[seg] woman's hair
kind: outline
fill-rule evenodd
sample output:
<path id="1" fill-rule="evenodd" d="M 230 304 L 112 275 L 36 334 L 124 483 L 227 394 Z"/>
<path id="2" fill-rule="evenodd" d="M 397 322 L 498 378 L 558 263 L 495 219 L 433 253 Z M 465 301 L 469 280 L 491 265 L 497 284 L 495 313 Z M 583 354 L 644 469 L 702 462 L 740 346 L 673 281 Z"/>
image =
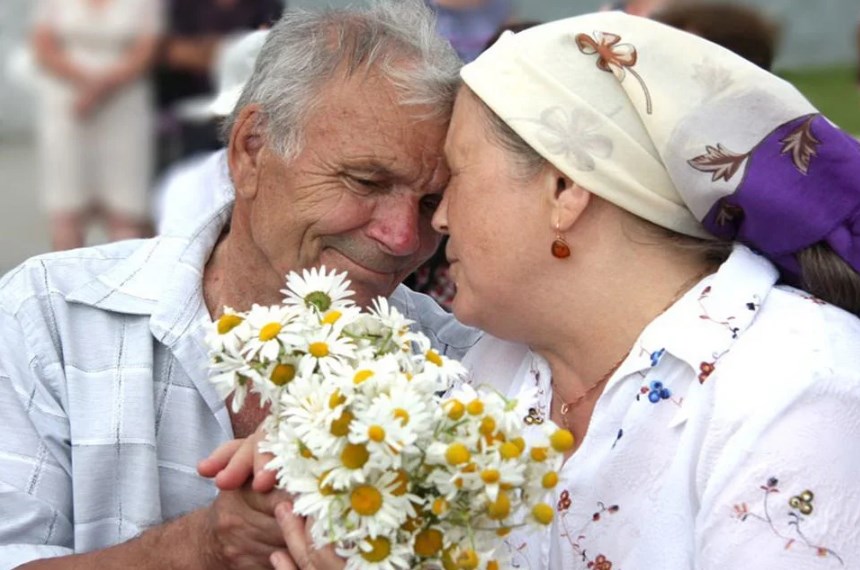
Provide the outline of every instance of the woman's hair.
<path id="1" fill-rule="evenodd" d="M 401 96 L 400 104 L 425 105 L 431 108 L 427 118 L 449 118 L 459 83 L 460 61 L 450 44 L 436 33 L 433 12 L 420 0 L 377 1 L 364 11 L 338 10 L 313 12 L 288 10 L 270 31 L 257 59 L 254 71 L 231 115 L 222 126 L 222 138 L 226 141 L 241 110 L 248 105 L 257 104 L 261 107 L 269 143 L 278 152 L 288 158 L 294 157 L 301 149 L 303 128 L 325 86 L 331 81 L 371 69 L 379 72 L 395 86 Z"/>
<path id="2" fill-rule="evenodd" d="M 799 252 L 797 258 L 801 268 L 801 288 L 825 301 L 860 316 L 860 275 L 836 254 L 827 244 L 822 242 Z M 530 180 L 548 165 L 548 161 L 539 154 L 483 102 L 476 96 L 491 140 L 510 153 L 515 169 L 514 175 L 524 180 Z M 695 254 L 706 263 L 717 265 L 725 261 L 731 253 L 733 242 L 722 240 L 708 240 L 690 237 L 656 225 L 637 217 L 648 239 L 655 238 L 661 243 L 667 243 L 682 250 Z"/>
<path id="3" fill-rule="evenodd" d="M 846 310 L 860 317 L 860 275 L 831 249 L 829 245 L 824 242 L 820 242 L 803 250 L 796 255 L 801 268 L 801 287 L 808 292 L 821 299 Z"/>

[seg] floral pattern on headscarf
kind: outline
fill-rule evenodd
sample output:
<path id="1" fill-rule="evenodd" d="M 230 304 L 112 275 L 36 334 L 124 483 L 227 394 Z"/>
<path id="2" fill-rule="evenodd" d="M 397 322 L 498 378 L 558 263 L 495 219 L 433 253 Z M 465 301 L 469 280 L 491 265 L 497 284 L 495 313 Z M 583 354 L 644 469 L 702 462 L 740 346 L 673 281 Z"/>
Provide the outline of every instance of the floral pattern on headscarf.
<path id="1" fill-rule="evenodd" d="M 612 155 L 613 144 L 610 138 L 599 132 L 602 124 L 599 118 L 584 108 L 566 110 L 560 107 L 552 107 L 542 111 L 538 124 L 543 128 L 536 134 L 549 152 L 572 159 L 574 168 L 581 171 L 590 171 L 595 169 L 595 158 L 607 159 Z"/>
<path id="2" fill-rule="evenodd" d="M 623 82 L 627 71 L 636 78 L 642 87 L 646 98 L 646 114 L 652 114 L 652 105 L 650 93 L 643 79 L 633 68 L 636 64 L 638 59 L 637 49 L 630 43 L 621 43 L 621 36 L 613 33 L 596 31 L 592 36 L 582 33 L 575 35 L 575 41 L 581 53 L 588 55 L 599 55 L 596 64 L 600 70 L 613 73 L 619 82 Z"/>

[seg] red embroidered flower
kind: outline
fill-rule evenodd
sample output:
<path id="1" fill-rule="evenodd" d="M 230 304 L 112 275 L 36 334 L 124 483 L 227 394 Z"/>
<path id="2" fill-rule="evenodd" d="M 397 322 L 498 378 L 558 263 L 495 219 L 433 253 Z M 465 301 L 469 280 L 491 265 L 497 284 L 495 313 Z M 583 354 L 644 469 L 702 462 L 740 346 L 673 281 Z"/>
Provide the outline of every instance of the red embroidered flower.
<path id="1" fill-rule="evenodd" d="M 594 570 L 611 570 L 612 566 L 612 561 L 607 560 L 605 556 L 601 554 L 596 557 L 594 561 L 588 564 L 588 567 Z"/>
<path id="2" fill-rule="evenodd" d="M 700 383 L 704 383 L 710 375 L 711 375 L 715 368 L 714 363 L 702 362 L 700 365 L 700 373 L 698 379 Z"/>
<path id="3" fill-rule="evenodd" d="M 560 512 L 565 511 L 571 507 L 572 503 L 568 490 L 564 490 L 561 494 L 558 502 L 557 509 Z"/>

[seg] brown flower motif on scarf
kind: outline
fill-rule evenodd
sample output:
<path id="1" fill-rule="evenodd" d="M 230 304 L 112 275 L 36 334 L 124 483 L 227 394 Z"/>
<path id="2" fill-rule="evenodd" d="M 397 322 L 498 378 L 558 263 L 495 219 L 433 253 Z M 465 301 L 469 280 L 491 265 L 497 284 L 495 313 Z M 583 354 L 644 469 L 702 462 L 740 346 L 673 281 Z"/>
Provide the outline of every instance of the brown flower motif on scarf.
<path id="1" fill-rule="evenodd" d="M 637 62 L 638 56 L 635 47 L 628 43 L 620 43 L 621 37 L 616 34 L 605 32 L 595 32 L 592 36 L 582 33 L 575 35 L 575 42 L 582 53 L 588 55 L 598 55 L 597 66 L 600 70 L 613 73 L 620 83 L 624 81 L 627 71 L 636 78 L 642 87 L 646 98 L 646 114 L 652 114 L 652 105 L 650 93 L 643 79 L 633 68 Z"/>
<path id="2" fill-rule="evenodd" d="M 706 145 L 706 153 L 689 160 L 688 164 L 697 170 L 712 174 L 712 181 L 716 181 L 722 179 L 728 182 L 742 166 L 745 160 L 749 157 L 748 153 L 737 153 L 727 149 L 722 144 L 718 143 L 714 146 Z"/>
<path id="3" fill-rule="evenodd" d="M 796 169 L 803 175 L 807 175 L 811 158 L 817 154 L 817 148 L 821 143 L 814 135 L 812 131 L 812 123 L 817 115 L 810 115 L 808 119 L 787 136 L 780 141 L 783 145 L 780 153 L 785 154 L 790 153 Z"/>

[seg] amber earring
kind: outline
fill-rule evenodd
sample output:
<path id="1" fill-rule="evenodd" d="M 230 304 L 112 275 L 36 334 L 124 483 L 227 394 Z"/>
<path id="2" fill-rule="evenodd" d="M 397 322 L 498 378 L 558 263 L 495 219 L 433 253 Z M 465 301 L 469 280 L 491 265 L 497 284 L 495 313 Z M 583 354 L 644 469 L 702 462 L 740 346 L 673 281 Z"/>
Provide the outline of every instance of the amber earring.
<path id="1" fill-rule="evenodd" d="M 551 253 L 555 258 L 562 259 L 569 257 L 571 253 L 570 248 L 566 241 L 561 234 L 559 228 L 559 224 L 557 221 L 556 226 L 556 236 L 551 247 Z"/>

